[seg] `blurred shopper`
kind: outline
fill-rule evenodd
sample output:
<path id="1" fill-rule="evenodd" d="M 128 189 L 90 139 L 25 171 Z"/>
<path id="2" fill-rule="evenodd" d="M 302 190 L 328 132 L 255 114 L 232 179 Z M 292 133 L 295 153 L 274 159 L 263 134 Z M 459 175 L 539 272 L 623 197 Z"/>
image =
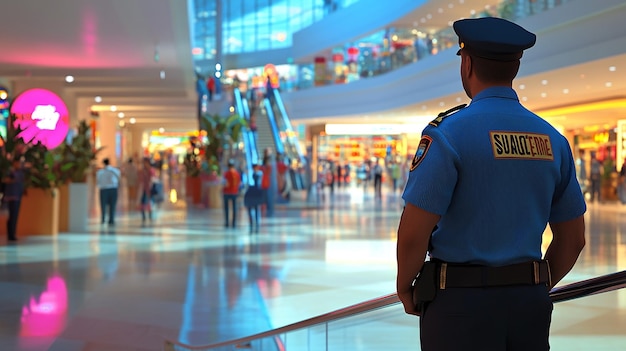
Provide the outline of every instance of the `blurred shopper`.
<path id="1" fill-rule="evenodd" d="M 233 228 L 236 226 L 237 212 L 237 198 L 239 194 L 241 182 L 241 174 L 237 171 L 233 160 L 228 161 L 228 168 L 223 175 L 225 183 L 223 189 L 224 224 L 227 229 L 230 224 Z M 230 212 L 228 208 L 232 209 L 232 221 L 229 217 Z"/>
<path id="2" fill-rule="evenodd" d="M 272 185 L 272 178 L 274 174 L 274 168 L 272 165 L 271 156 L 266 153 L 263 160 L 263 165 L 261 166 L 262 174 L 261 188 L 263 189 L 264 193 L 264 201 L 265 199 L 264 207 L 266 216 L 272 217 L 274 212 L 275 193 L 275 189 Z M 276 180 L 273 181 L 276 183 Z"/>
<path id="3" fill-rule="evenodd" d="M 142 164 L 142 168 L 139 174 L 141 196 L 140 194 L 140 207 L 142 218 L 142 225 L 145 225 L 146 221 L 146 217 L 150 222 L 153 219 L 152 214 L 152 197 L 153 179 L 156 173 L 150 162 L 150 158 L 144 156 Z"/>
<path id="4" fill-rule="evenodd" d="M 594 153 L 591 153 L 590 170 L 590 178 L 589 176 L 590 184 L 590 201 L 594 202 L 597 196 L 598 201 L 601 202 L 601 182 L 603 171 L 603 167 L 601 162 L 597 159 L 595 151 Z"/>
<path id="5" fill-rule="evenodd" d="M 397 244 L 397 291 L 406 313 L 420 315 L 421 351 L 482 351 L 487 350 L 528 351 L 546 351 L 550 349 L 548 337 L 553 306 L 548 291 L 572 269 L 585 243 L 584 214 L 587 208 L 574 172 L 575 166 L 568 140 L 548 123 L 522 106 L 511 84 L 518 71 L 523 50 L 534 45 L 536 36 L 516 24 L 499 18 L 487 17 L 476 19 L 465 19 L 454 22 L 453 27 L 459 37 L 460 73 L 464 89 L 472 100 L 469 106 L 462 105 L 442 113 L 425 127 L 413 160 L 409 180 L 403 196 L 407 203 L 400 221 Z M 553 238 L 542 261 L 542 236 L 547 224 L 552 228 Z M 419 273 L 416 289 L 412 292 L 412 282 Z M 431 261 L 423 262 L 428 251 Z"/>
<path id="6" fill-rule="evenodd" d="M 115 222 L 116 207 L 118 198 L 118 189 L 120 182 L 121 175 L 120 170 L 110 165 L 110 160 L 106 157 L 103 161 L 104 167 L 97 171 L 96 178 L 97 176 L 97 184 L 100 190 L 101 224 L 105 224 L 105 215 L 108 209 L 108 224 L 114 226 Z"/>
<path id="7" fill-rule="evenodd" d="M 134 163 L 133 158 L 129 158 L 126 165 L 123 170 L 123 174 L 125 178 L 126 182 L 127 190 L 127 196 L 128 204 L 129 208 L 134 205 L 137 198 L 138 184 L 139 177 L 138 176 L 138 172 L 137 168 Z"/>
<path id="8" fill-rule="evenodd" d="M 264 192 L 261 186 L 263 175 L 260 165 L 255 165 L 252 176 L 252 184 L 247 189 L 244 195 L 244 205 L 246 206 L 248 214 L 250 227 L 250 232 L 259 231 L 259 218 L 260 220 L 259 206 L 265 202 L 264 196 Z"/>
<path id="9" fill-rule="evenodd" d="M 7 235 L 9 243 L 17 241 L 17 225 L 21 201 L 25 188 L 25 170 L 20 159 L 16 157 L 13 160 L 7 176 L 2 179 L 4 191 L 2 199 L 3 204 L 7 207 L 8 212 L 7 227 Z"/>
<path id="10" fill-rule="evenodd" d="M 626 204 L 626 158 L 625 158 L 619 173 L 619 178 L 618 193 L 619 199 L 622 204 Z"/>
<path id="11" fill-rule="evenodd" d="M 382 180 L 384 171 L 379 159 L 377 159 L 374 167 L 372 171 L 374 180 L 374 184 L 375 196 L 380 197 L 382 197 Z"/>
<path id="12" fill-rule="evenodd" d="M 401 180 L 401 169 L 398 163 L 397 162 L 393 162 L 390 166 L 390 174 L 392 181 L 393 190 L 394 194 L 398 188 Z"/>
<path id="13" fill-rule="evenodd" d="M 583 150 L 579 150 L 579 156 L 576 161 L 576 169 L 577 179 L 581 187 L 583 194 L 584 194 L 588 191 L 587 186 L 587 174 L 585 160 L 585 151 Z"/>
<path id="14" fill-rule="evenodd" d="M 213 99 L 214 93 L 215 95 L 216 83 L 214 77 L 211 75 L 207 81 L 207 88 L 208 96 L 208 100 L 210 103 Z"/>

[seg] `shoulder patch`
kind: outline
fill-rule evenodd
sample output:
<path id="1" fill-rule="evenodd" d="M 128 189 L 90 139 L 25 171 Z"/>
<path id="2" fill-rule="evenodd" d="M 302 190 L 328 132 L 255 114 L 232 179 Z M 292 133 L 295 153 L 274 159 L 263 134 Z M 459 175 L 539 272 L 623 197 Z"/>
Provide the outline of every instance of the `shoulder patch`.
<path id="1" fill-rule="evenodd" d="M 445 118 L 462 109 L 466 107 L 468 105 L 466 104 L 463 104 L 456 106 L 446 111 L 439 113 L 437 117 L 428 124 L 437 127 Z"/>
<path id="2" fill-rule="evenodd" d="M 417 150 L 413 159 L 412 162 L 410 170 L 411 172 L 417 168 L 417 167 L 421 162 L 425 156 L 432 142 L 432 138 L 428 136 L 423 136 L 419 142 Z"/>

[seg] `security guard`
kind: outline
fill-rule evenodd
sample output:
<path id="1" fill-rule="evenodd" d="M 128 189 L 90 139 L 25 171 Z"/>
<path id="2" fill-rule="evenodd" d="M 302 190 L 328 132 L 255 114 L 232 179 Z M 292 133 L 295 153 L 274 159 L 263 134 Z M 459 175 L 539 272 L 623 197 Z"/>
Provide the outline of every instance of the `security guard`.
<path id="1" fill-rule="evenodd" d="M 403 196 L 406 204 L 398 229 L 397 256 L 397 293 L 407 313 L 421 315 L 421 342 L 423 351 L 470 350 L 490 351 L 495 350 L 547 350 L 552 307 L 548 291 L 570 271 L 584 245 L 584 215 L 586 207 L 576 176 L 575 167 L 568 141 L 548 123 L 522 106 L 511 84 L 518 71 L 523 51 L 535 45 L 536 36 L 514 23 L 498 18 L 460 19 L 452 25 L 459 38 L 461 63 L 461 78 L 465 92 L 472 101 L 468 107 L 461 106 L 441 114 L 424 129 Z M 554 235 L 543 261 L 541 251 L 542 235 L 548 222 Z M 432 286 L 432 296 L 428 296 L 419 288 L 413 296 L 412 282 L 421 270 L 418 282 Z M 429 267 L 435 270 L 426 276 L 423 268 Z M 420 311 L 415 309 L 415 300 L 422 303 Z M 431 260 L 424 263 L 427 251 Z"/>

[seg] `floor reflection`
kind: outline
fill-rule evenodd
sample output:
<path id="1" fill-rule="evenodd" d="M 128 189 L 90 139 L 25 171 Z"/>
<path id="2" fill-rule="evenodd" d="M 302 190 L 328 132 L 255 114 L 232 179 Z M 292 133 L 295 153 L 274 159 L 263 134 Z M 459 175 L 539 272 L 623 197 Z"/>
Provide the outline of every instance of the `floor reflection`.
<path id="1" fill-rule="evenodd" d="M 115 227 L 100 226 L 98 209 L 91 209 L 90 228 L 82 233 L 62 233 L 55 237 L 28 237 L 15 246 L 7 246 L 0 238 L 0 291 L 8 292 L 0 295 L 0 350 L 90 350 L 161 350 L 165 337 L 193 344 L 206 344 L 261 332 L 394 292 L 395 281 L 395 235 L 402 206 L 400 196 L 384 194 L 382 200 L 357 188 L 336 190 L 332 197 L 327 194 L 317 210 L 302 197 L 277 210 L 275 218 L 263 218 L 259 233 L 249 233 L 245 211 L 240 211 L 239 228 L 223 228 L 222 211 L 184 205 L 184 193 L 179 188 L 169 192 L 171 198 L 158 212 L 152 225 L 142 228 L 140 214 L 124 203 Z M 625 325 L 626 294 L 611 295 L 556 305 L 553 326 L 553 350 L 581 349 L 604 343 L 626 342 L 626 336 L 614 335 L 614 331 Z M 590 204 L 586 217 L 588 245 L 565 283 L 626 268 L 626 206 L 614 204 Z M 544 234 L 544 250 L 551 237 L 549 227 Z M 418 324 L 408 322 L 409 337 Z M 574 336 L 585 338 L 574 345 L 570 340 Z M 381 340 L 393 333 L 379 334 Z M 365 350 L 365 345 L 354 349 Z"/>

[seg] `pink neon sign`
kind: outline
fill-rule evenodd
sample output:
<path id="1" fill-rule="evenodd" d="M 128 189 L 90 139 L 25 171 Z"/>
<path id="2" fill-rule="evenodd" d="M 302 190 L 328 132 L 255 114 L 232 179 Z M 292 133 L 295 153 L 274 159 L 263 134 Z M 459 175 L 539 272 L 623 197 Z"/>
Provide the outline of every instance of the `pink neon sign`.
<path id="1" fill-rule="evenodd" d="M 11 109 L 11 114 L 15 115 L 14 126 L 23 129 L 19 136 L 26 142 L 30 142 L 35 143 L 40 142 L 50 150 L 58 146 L 64 141 L 69 129 L 69 114 L 66 106 L 62 99 L 52 92 L 44 89 L 31 89 L 24 92 L 17 97 L 13 103 Z"/>

